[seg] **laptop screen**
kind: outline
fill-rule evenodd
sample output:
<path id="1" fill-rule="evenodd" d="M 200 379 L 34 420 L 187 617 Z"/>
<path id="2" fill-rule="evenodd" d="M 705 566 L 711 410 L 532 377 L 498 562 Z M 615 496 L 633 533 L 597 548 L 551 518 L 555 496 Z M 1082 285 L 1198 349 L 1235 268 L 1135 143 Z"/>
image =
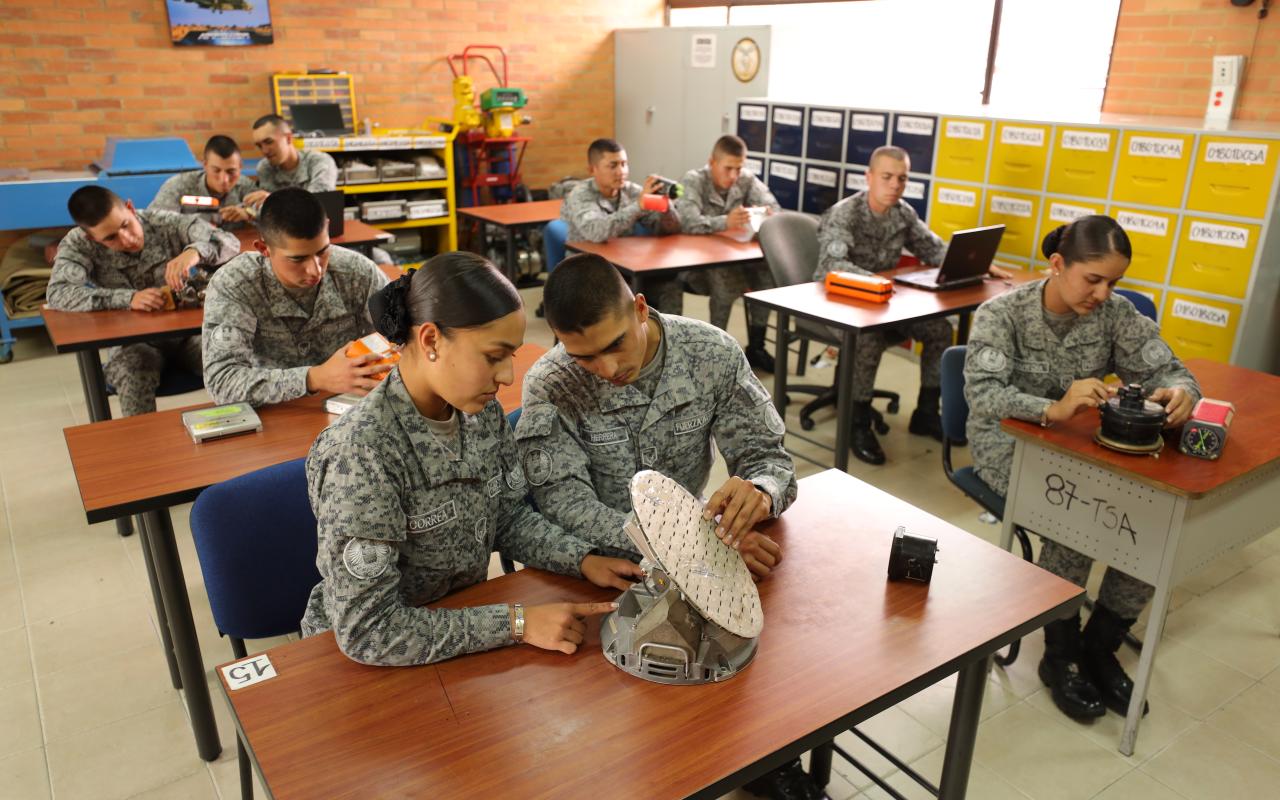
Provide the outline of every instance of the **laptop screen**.
<path id="1" fill-rule="evenodd" d="M 313 103 L 311 104 L 290 104 L 290 111 L 295 131 L 302 133 L 315 131 L 328 132 L 346 131 L 346 127 L 339 104 L 335 103 Z"/>

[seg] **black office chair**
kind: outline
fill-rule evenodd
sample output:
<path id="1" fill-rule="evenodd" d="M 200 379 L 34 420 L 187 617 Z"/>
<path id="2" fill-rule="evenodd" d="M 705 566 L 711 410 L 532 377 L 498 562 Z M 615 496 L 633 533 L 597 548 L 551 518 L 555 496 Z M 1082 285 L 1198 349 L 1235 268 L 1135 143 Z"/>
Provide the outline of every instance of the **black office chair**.
<path id="1" fill-rule="evenodd" d="M 811 281 L 818 260 L 817 219 L 799 212 L 780 212 L 766 218 L 760 228 L 759 239 L 764 256 L 776 284 L 784 286 Z M 839 346 L 840 342 L 827 326 L 796 318 L 792 335 L 799 339 L 797 375 L 804 376 L 810 340 L 823 347 L 830 345 Z M 788 385 L 786 390 L 812 394 L 816 397 L 802 408 L 799 415 L 801 427 L 807 431 L 814 428 L 813 413 L 822 408 L 835 405 L 837 400 L 837 388 L 833 381 L 832 386 L 804 385 Z M 873 398 L 888 399 L 887 413 L 897 414 L 901 405 L 898 393 L 882 390 L 873 390 Z M 889 427 L 878 410 L 872 409 L 872 422 L 876 432 L 882 435 L 888 433 Z M 841 358 L 853 356 L 842 352 Z"/>

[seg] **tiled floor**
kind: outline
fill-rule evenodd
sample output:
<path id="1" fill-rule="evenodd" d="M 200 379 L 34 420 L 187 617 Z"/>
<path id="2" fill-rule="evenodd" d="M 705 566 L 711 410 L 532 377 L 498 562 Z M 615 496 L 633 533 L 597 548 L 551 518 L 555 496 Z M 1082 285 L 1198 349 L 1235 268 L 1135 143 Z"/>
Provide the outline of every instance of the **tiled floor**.
<path id="1" fill-rule="evenodd" d="M 182 698 L 169 687 L 136 536 L 120 540 L 110 524 L 86 526 L 60 429 L 87 420 L 74 358 L 54 355 L 42 331 L 23 332 L 14 363 L 0 366 L 0 766 L 0 798 L 238 798 L 233 729 L 219 693 L 214 696 L 225 753 L 208 766 L 195 755 Z M 1116 714 L 1083 726 L 1058 715 L 1034 671 L 1043 646 L 1040 636 L 1028 637 L 1016 665 L 991 674 L 969 794 L 973 798 L 1097 798 L 1110 800 L 1280 797 L 1280 569 L 1280 533 L 1217 561 L 1178 589 L 1158 661 L 1150 708 L 1134 758 L 1122 757 L 1115 748 L 1122 722 Z M 884 441 L 891 462 L 878 469 L 854 461 L 850 472 L 990 541 L 999 530 L 979 522 L 976 507 L 945 481 L 935 443 L 906 435 L 902 415 Z M 933 780 L 939 778 L 953 682 L 947 680 L 869 721 L 863 728 Z M 230 645 L 219 639 L 207 607 L 183 507 L 173 514 L 207 667 L 230 659 Z M 878 385 L 903 391 L 905 413 L 913 406 L 916 369 L 910 359 L 887 356 Z M 838 760 L 829 794 L 835 800 L 888 796 Z M 847 733 L 840 741 L 887 777 L 890 784 L 909 798 L 928 796 Z M 822 413 L 814 436 L 829 443 L 835 438 L 832 413 Z M 531 316 L 528 341 L 551 344 L 545 324 Z M 802 442 L 789 442 L 798 453 L 825 462 L 830 454 Z M 688 296 L 688 313 L 706 319 L 706 300 Z M 161 401 L 166 408 L 204 399 L 200 393 Z M 743 339 L 741 308 L 734 316 L 735 333 Z M 802 476 L 820 468 L 798 459 Z M 812 380 L 830 381 L 830 370 L 814 374 Z M 787 423 L 797 429 L 794 407 Z M 1132 670 L 1137 657 L 1124 654 Z"/>

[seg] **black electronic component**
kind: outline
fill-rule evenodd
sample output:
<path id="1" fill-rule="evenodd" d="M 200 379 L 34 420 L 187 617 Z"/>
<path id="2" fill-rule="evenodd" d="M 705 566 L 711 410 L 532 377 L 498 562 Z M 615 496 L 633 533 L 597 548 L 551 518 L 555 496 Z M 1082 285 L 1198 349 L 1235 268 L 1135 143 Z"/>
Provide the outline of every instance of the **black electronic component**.
<path id="1" fill-rule="evenodd" d="M 1162 432 L 1167 416 L 1164 408 L 1158 404 L 1147 400 L 1140 384 L 1130 384 L 1119 389 L 1116 394 L 1099 408 L 1101 425 L 1095 435 L 1095 440 L 1106 447 L 1122 452 L 1140 454 L 1158 452 L 1163 446 Z"/>
<path id="2" fill-rule="evenodd" d="M 895 531 L 891 547 L 888 571 L 889 580 L 912 580 L 929 583 L 936 561 L 937 539 L 907 533 L 904 526 L 899 526 Z"/>

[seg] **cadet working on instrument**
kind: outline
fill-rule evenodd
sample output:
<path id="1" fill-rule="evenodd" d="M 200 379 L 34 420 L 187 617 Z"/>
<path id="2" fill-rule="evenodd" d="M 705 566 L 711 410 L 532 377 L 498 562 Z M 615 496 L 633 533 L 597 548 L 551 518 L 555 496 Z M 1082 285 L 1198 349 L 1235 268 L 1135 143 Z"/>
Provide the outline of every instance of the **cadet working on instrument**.
<path id="1" fill-rule="evenodd" d="M 242 175 L 242 157 L 238 146 L 232 138 L 222 135 L 214 135 L 208 140 L 203 150 L 203 169 L 179 173 L 166 180 L 148 206 L 148 210 L 163 210 L 184 213 L 199 213 L 202 218 L 218 227 L 237 227 L 242 223 L 252 219 L 252 212 L 243 206 L 244 198 L 255 190 L 253 181 Z M 219 208 L 209 212 L 191 212 L 183 209 L 181 199 L 187 195 L 211 197 L 219 201 Z"/>

